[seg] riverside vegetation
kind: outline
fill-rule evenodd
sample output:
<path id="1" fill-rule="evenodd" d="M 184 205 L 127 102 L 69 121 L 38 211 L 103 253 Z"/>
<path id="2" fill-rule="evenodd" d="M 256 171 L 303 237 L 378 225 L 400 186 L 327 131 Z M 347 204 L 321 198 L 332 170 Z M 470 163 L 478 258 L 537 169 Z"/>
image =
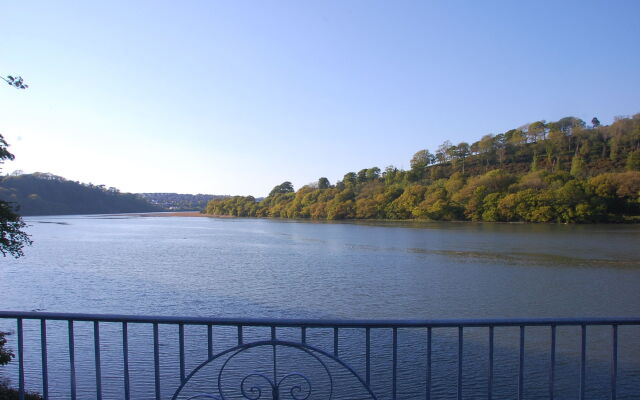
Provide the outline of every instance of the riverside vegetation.
<path id="1" fill-rule="evenodd" d="M 555 122 L 538 121 L 500 134 L 487 134 L 472 145 L 464 142 L 454 145 L 446 140 L 433 154 L 428 150 L 420 150 L 411 158 L 409 171 L 389 166 L 382 170 L 374 167 L 346 173 L 342 179 L 333 185 L 324 177 L 295 191 L 290 181 L 278 185 L 261 202 L 250 196 L 236 196 L 208 202 L 205 212 L 211 215 L 232 216 L 326 219 L 399 219 L 549 222 L 580 223 L 607 222 L 640 222 L 640 113 L 629 117 L 617 117 L 611 125 L 604 126 L 594 117 L 589 125 L 576 117 L 567 117 Z"/>

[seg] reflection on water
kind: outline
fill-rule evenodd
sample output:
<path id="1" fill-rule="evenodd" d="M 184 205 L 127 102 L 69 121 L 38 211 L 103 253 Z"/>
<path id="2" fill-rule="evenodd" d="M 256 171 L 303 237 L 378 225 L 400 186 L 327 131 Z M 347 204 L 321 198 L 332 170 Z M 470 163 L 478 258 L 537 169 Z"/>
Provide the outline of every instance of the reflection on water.
<path id="1" fill-rule="evenodd" d="M 35 244 L 21 260 L 2 259 L 1 309 L 73 312 L 291 318 L 444 318 L 640 316 L 640 254 L 640 227 L 608 225 L 588 226 L 454 223 L 311 223 L 268 220 L 112 216 L 104 217 L 35 217 L 28 219 Z M 425 332 L 409 331 L 400 333 L 398 389 L 404 398 L 424 398 L 426 379 Z M 547 398 L 549 329 L 529 328 L 526 337 L 526 398 Z M 153 356 L 150 326 L 130 326 L 132 377 L 132 387 L 138 398 L 153 398 Z M 476 328 L 465 331 L 464 364 L 465 398 L 481 398 L 486 390 L 487 332 Z M 457 333 L 441 329 L 434 338 L 433 398 L 455 395 Z M 496 333 L 496 398 L 512 398 L 517 384 L 517 331 L 506 329 Z M 590 398 L 602 398 L 609 386 L 610 331 L 590 327 L 588 335 Z M 568 328 L 559 333 L 558 398 L 574 398 L 579 369 L 579 332 Z M 119 398 L 122 386 L 119 324 L 106 324 L 102 335 L 106 398 Z M 51 383 L 55 398 L 64 398 L 68 387 L 65 327 L 51 324 L 49 334 Z M 620 374 L 621 398 L 639 386 L 638 332 L 621 329 Z M 94 395 L 91 325 L 78 324 L 76 342 L 80 389 L 87 399 Z M 389 332 L 378 332 L 374 338 L 372 377 L 380 393 L 389 393 Z M 163 394 L 175 387 L 177 377 L 176 334 L 169 326 L 161 334 Z M 38 389 L 39 324 L 25 324 L 29 387 Z M 341 355 L 362 372 L 362 332 L 341 331 Z M 190 369 L 206 355 L 206 333 L 190 326 L 187 330 L 187 364 Z M 331 348 L 331 332 L 318 332 L 309 335 L 320 346 Z M 233 335 L 222 330 L 216 334 L 216 347 L 221 350 L 233 341 Z M 15 379 L 15 368 L 6 367 L 4 373 Z M 16 329 L 2 321 L 0 328 Z"/>

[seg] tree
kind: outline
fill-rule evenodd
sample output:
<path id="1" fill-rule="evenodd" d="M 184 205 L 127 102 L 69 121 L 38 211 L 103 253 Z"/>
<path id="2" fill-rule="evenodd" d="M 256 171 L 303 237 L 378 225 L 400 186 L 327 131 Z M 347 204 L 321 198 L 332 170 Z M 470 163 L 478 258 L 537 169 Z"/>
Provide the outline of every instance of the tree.
<path id="1" fill-rule="evenodd" d="M 583 177 L 585 173 L 585 163 L 582 157 L 581 157 L 577 155 L 572 158 L 570 173 L 570 174 L 575 177 Z"/>
<path id="2" fill-rule="evenodd" d="M 321 189 L 326 189 L 330 188 L 330 181 L 325 177 L 320 177 L 318 181 L 318 188 Z"/>
<path id="3" fill-rule="evenodd" d="M 629 153 L 626 162 L 626 169 L 629 170 L 636 170 L 636 171 L 640 170 L 640 150 L 636 150 L 634 151 Z"/>
<path id="4" fill-rule="evenodd" d="M 479 151 L 485 159 L 486 165 L 488 167 L 490 159 L 490 155 L 494 148 L 494 138 L 492 134 L 487 134 L 482 137 L 478 144 L 478 149 Z"/>
<path id="5" fill-rule="evenodd" d="M 14 357 L 14 353 L 9 349 L 8 350 L 5 346 L 7 341 L 5 337 L 8 333 L 4 332 L 0 332 L 0 366 L 8 364 Z"/>
<path id="6" fill-rule="evenodd" d="M 537 142 L 538 140 L 542 140 L 546 139 L 546 126 L 545 121 L 537 121 L 530 124 L 527 131 L 529 138 L 530 142 Z"/>
<path id="7" fill-rule="evenodd" d="M 346 186 L 354 186 L 356 183 L 357 179 L 357 175 L 353 172 L 349 172 L 345 174 L 343 178 L 343 182 L 345 185 Z"/>
<path id="8" fill-rule="evenodd" d="M 367 169 L 361 169 L 357 174 L 356 179 L 357 183 L 363 183 L 367 182 Z"/>
<path id="9" fill-rule="evenodd" d="M 410 165 L 411 169 L 414 173 L 420 177 L 422 177 L 427 167 L 435 162 L 436 158 L 434 155 L 429 152 L 430 151 L 425 149 L 419 151 L 414 154 L 410 161 Z"/>
<path id="10" fill-rule="evenodd" d="M 370 182 L 379 179 L 381 170 L 377 167 L 373 167 L 366 170 L 366 180 Z"/>
<path id="11" fill-rule="evenodd" d="M 593 117 L 592 122 L 591 120 L 593 128 L 596 128 L 600 126 L 601 124 L 597 117 Z"/>
<path id="12" fill-rule="evenodd" d="M 448 140 L 447 139 L 444 143 L 439 146 L 437 151 L 436 154 L 436 158 L 439 163 L 444 163 L 448 161 L 449 161 L 449 150 L 452 146 L 452 143 Z"/>
<path id="13" fill-rule="evenodd" d="M 288 181 L 286 181 L 281 184 L 276 186 L 275 186 L 269 194 L 269 197 L 271 197 L 278 194 L 286 193 L 290 193 L 294 192 L 294 189 L 292 183 Z"/>
<path id="14" fill-rule="evenodd" d="M 470 154 L 470 148 L 469 144 L 465 142 L 462 142 L 455 146 L 455 155 L 456 159 L 460 161 L 462 165 L 462 174 L 464 174 L 465 170 L 465 160 Z"/>
<path id="15" fill-rule="evenodd" d="M 23 231 L 26 225 L 11 202 L 0 200 L 0 252 L 4 257 L 9 254 L 16 258 L 23 256 L 23 247 L 32 244 L 29 235 Z M 0 165 L 6 160 L 14 160 L 14 155 L 7 150 L 8 144 L 0 133 Z"/>

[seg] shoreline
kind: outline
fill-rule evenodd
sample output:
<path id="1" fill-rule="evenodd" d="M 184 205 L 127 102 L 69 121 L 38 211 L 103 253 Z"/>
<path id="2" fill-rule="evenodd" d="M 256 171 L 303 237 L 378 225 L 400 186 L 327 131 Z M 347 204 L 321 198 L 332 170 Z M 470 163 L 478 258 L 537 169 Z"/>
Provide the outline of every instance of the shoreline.
<path id="1" fill-rule="evenodd" d="M 446 221 L 422 219 L 360 219 L 356 218 L 350 219 L 332 220 L 322 219 L 300 218 L 262 217 L 252 217 L 208 214 L 197 211 L 179 211 L 175 212 L 163 212 L 141 213 L 136 215 L 143 217 L 204 217 L 208 218 L 241 219 L 259 219 L 276 220 L 320 223 L 325 222 L 339 223 L 340 222 L 361 222 L 384 223 L 416 223 L 420 224 L 427 223 L 439 223 L 444 222 L 448 223 L 473 224 L 480 224 L 484 223 L 493 224 L 526 225 L 633 225 L 640 224 L 640 220 L 638 221 L 633 220 L 616 222 L 582 223 L 550 222 L 503 221 L 470 221 L 460 220 Z"/>
<path id="2" fill-rule="evenodd" d="M 219 218 L 237 218 L 232 216 L 225 216 L 211 215 L 203 213 L 199 211 L 178 211 L 174 212 L 161 212 L 143 213 L 139 213 L 135 215 L 142 217 L 198 217 Z"/>

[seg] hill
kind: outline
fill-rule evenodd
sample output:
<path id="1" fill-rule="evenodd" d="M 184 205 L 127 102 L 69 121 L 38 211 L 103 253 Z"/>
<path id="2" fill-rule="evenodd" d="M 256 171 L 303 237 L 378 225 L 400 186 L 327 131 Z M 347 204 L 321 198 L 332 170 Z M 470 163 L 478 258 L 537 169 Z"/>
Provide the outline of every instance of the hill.
<path id="1" fill-rule="evenodd" d="M 258 201 L 251 196 L 209 201 L 206 211 L 210 215 L 326 219 L 400 219 L 553 222 L 575 223 L 640 221 L 640 113 L 630 117 L 618 117 L 610 126 L 602 126 L 597 118 L 593 118 L 590 126 L 576 117 L 566 117 L 554 122 L 538 121 L 498 134 L 488 134 L 472 144 L 463 142 L 456 145 L 447 140 L 434 152 L 424 149 L 417 151 L 411 159 L 409 171 L 390 166 L 383 169 L 373 167 L 346 173 L 342 179 L 333 185 L 324 177 L 295 191 L 290 181 L 277 185 L 265 199 Z"/>
<path id="2" fill-rule="evenodd" d="M 61 177 L 45 173 L 35 173 L 0 177 L 0 199 L 17 204 L 21 215 L 101 214 L 143 212 L 162 211 L 161 207 L 152 204 L 137 195 L 126 193 L 121 193 L 115 188 L 107 188 L 103 185 L 96 186 L 67 180 Z"/>

